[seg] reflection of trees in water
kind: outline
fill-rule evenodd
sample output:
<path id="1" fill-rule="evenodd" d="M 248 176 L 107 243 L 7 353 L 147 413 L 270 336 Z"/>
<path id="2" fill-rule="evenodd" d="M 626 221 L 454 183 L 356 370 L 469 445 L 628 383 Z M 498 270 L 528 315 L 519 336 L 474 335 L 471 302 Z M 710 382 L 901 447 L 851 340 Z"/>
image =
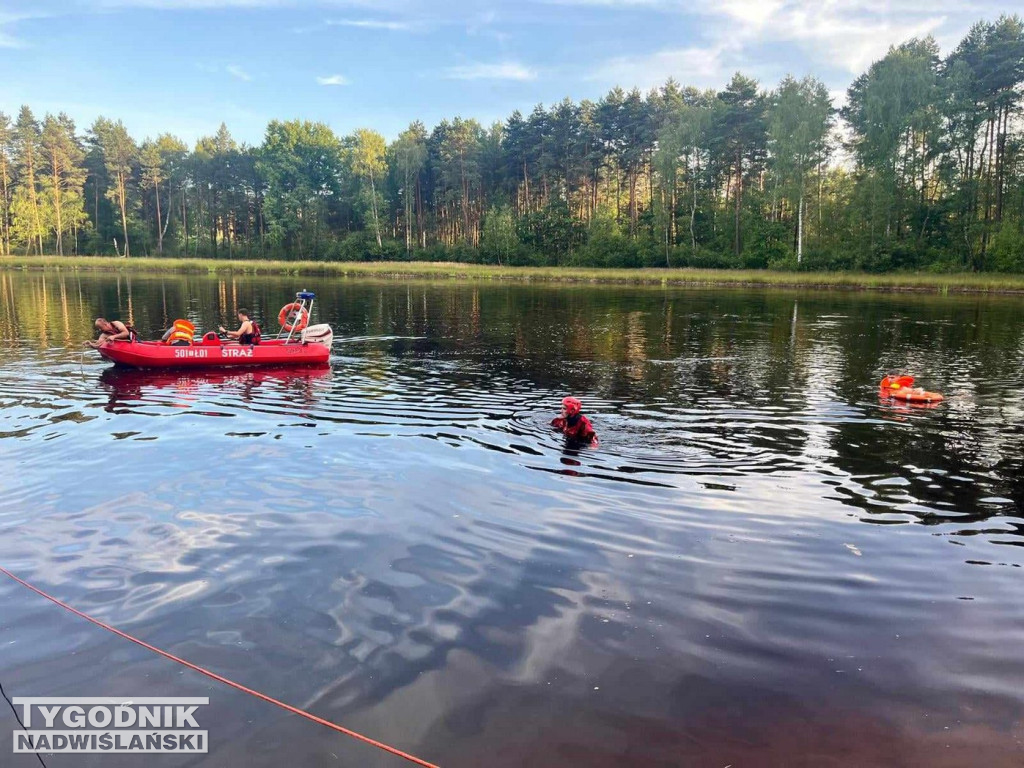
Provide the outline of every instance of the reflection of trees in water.
<path id="1" fill-rule="evenodd" d="M 145 336 L 160 333 L 171 317 L 186 316 L 204 330 L 232 317 L 238 304 L 249 305 L 270 334 L 276 332 L 276 310 L 302 287 L 317 290 L 318 321 L 334 324 L 337 337 L 386 337 L 361 344 L 354 353 L 374 363 L 361 371 L 387 391 L 402 357 L 451 357 L 453 366 L 427 375 L 405 367 L 403 374 L 444 376 L 444 385 L 486 387 L 488 372 L 501 379 L 533 383 L 541 392 L 591 394 L 647 414 L 663 440 L 695 433 L 713 440 L 710 450 L 726 453 L 730 444 L 755 455 L 771 453 L 797 463 L 825 459 L 846 475 L 895 474 L 903 464 L 937 467 L 953 475 L 979 476 L 976 485 L 941 482 L 944 496 L 961 510 L 987 495 L 1003 495 L 1021 504 L 1021 448 L 1019 395 L 1024 354 L 1024 323 L 1018 299 L 867 294 L 524 285 L 492 285 L 280 277 L 220 278 L 202 275 L 121 275 L 0 272 L 0 337 L 8 348 L 22 338 L 34 344 L 72 343 L 94 336 L 90 321 L 98 315 L 133 319 Z M 928 416 L 877 411 L 876 384 L 886 370 L 908 370 L 929 387 L 952 395 L 952 401 Z M 906 422 L 862 423 L 864 415 L 907 418 Z M 924 486 L 920 499 L 935 499 L 935 490 Z M 871 506 L 854 493 L 863 509 Z"/>
<path id="2" fill-rule="evenodd" d="M 151 335 L 182 314 L 206 329 L 229 317 L 236 303 L 250 304 L 265 326 L 301 286 L 318 291 L 319 320 L 333 323 L 339 338 L 372 336 L 334 374 L 370 392 L 426 402 L 423 409 L 447 428 L 522 399 L 522 392 L 577 393 L 620 406 L 621 431 L 652 455 L 674 446 L 703 452 L 689 467 L 681 450 L 655 470 L 671 473 L 810 471 L 822 480 L 821 493 L 878 522 L 916 520 L 964 535 L 984 535 L 1012 545 L 1023 541 L 1024 523 L 1001 516 L 1024 510 L 1024 412 L 1021 407 L 1024 322 L 1016 300 L 801 294 L 796 308 L 793 293 L 374 283 L 282 278 L 225 281 L 204 276 L 137 277 L 119 284 L 111 277 L 0 273 L 0 335 L 6 348 L 25 338 L 35 345 L 92 335 L 92 317 L 133 312 L 139 329 Z M 363 543 L 364 560 L 341 546 L 327 554 L 307 553 L 237 590 L 250 589 L 238 612 L 267 599 L 288 622 L 252 624 L 275 626 L 267 647 L 290 649 L 306 642 L 295 669 L 319 653 L 324 684 L 316 699 L 344 714 L 380 704 L 434 670 L 450 669 L 460 655 L 492 665 L 505 680 L 535 680 L 583 644 L 580 619 L 591 613 L 611 568 L 605 551 L 568 523 L 554 540 L 575 542 L 576 551 L 553 555 L 544 542 L 480 523 L 476 538 L 455 531 L 403 552 L 402 537 Z M 103 373 L 112 408 L 138 408 L 139 400 L 167 391 L 184 399 L 211 381 L 204 373 L 175 374 L 171 381 Z M 924 411 L 879 405 L 876 382 L 888 368 L 911 368 L 923 384 L 952 396 L 941 408 Z M 259 372 L 237 372 L 220 381 L 245 403 L 268 398 L 281 403 L 316 402 L 318 394 L 311 380 L 258 382 Z M 470 724 L 494 702 L 483 684 L 450 719 Z M 327 392 L 309 420 L 352 419 Z M 381 409 L 359 418 L 414 422 L 423 414 Z M 580 474 L 606 470 L 618 457 L 596 459 L 584 452 Z M 332 588 L 310 598 L 309 583 L 330 583 Z M 1012 499 L 1016 507 L 981 501 L 994 495 Z M 313 538 L 301 526 L 291 543 Z M 263 504 L 253 489 L 242 503 Z M 425 489 L 404 490 L 410 503 Z"/>
<path id="3" fill-rule="evenodd" d="M 16 347 L 18 338 L 18 319 L 13 280 L 13 275 L 0 269 L 0 339 L 5 347 Z"/>
<path id="4" fill-rule="evenodd" d="M 1016 303 L 982 300 L 971 306 L 934 302 L 916 307 L 911 317 L 903 306 L 895 311 L 876 302 L 868 303 L 859 317 L 857 343 L 844 345 L 837 357 L 848 364 L 841 391 L 858 392 L 872 421 L 850 420 L 838 424 L 831 442 L 835 466 L 850 477 L 836 488 L 840 499 L 874 515 L 907 514 L 929 524 L 985 520 L 1023 509 L 1024 439 L 1013 419 L 1021 389 L 1021 355 L 1013 353 L 1023 334 Z M 887 370 L 910 370 L 929 388 L 944 391 L 948 399 L 938 408 L 922 409 L 878 402 L 876 380 Z M 992 496 L 1012 499 L 1013 505 L 984 502 Z M 867 382 L 857 369 L 875 374 Z M 984 382 L 1000 381 L 994 389 Z"/>
<path id="5" fill-rule="evenodd" d="M 76 289 L 77 275 L 32 273 L 18 274 L 0 270 L 0 305 L 4 306 L 0 318 L 0 338 L 7 347 L 14 347 L 19 341 L 27 341 L 34 346 L 45 348 L 56 345 L 72 346 L 78 341 L 91 336 L 93 318 L 89 316 L 89 304 Z"/>
<path id="6" fill-rule="evenodd" d="M 867 451 L 871 467 L 893 462 L 889 434 L 877 434 L 869 444 L 846 440 L 846 433 L 872 401 L 878 379 L 887 368 L 911 369 L 920 374 L 936 373 L 938 388 L 964 381 L 948 361 L 957 354 L 977 357 L 979 349 L 989 351 L 981 365 L 1012 366 L 1005 353 L 1020 343 L 1021 329 L 1012 301 L 852 295 L 803 296 L 794 320 L 794 299 L 787 293 L 679 292 L 652 301 L 653 292 L 618 289 L 609 291 L 517 286 L 473 291 L 443 290 L 443 301 L 432 300 L 433 286 L 402 287 L 404 312 L 394 314 L 390 330 L 412 336 L 429 327 L 431 338 L 420 342 L 396 341 L 382 345 L 388 354 L 435 353 L 482 343 L 490 353 L 489 364 L 511 377 L 532 381 L 545 391 L 599 392 L 606 399 L 635 403 L 642 408 L 663 400 L 667 409 L 745 410 L 751 403 L 778 409 L 763 415 L 767 425 L 712 423 L 703 427 L 725 441 L 753 450 L 821 461 L 834 453 L 838 469 L 863 464 L 859 458 Z M 971 465 L 982 443 L 990 445 L 1006 439 L 1005 430 L 976 429 L 969 423 L 961 434 L 925 437 L 904 448 L 949 464 L 951 474 Z M 409 290 L 422 294 L 418 319 L 409 317 Z M 786 429 L 770 429 L 772 419 L 785 423 Z M 801 416 L 802 426 L 788 421 L 794 412 Z"/>

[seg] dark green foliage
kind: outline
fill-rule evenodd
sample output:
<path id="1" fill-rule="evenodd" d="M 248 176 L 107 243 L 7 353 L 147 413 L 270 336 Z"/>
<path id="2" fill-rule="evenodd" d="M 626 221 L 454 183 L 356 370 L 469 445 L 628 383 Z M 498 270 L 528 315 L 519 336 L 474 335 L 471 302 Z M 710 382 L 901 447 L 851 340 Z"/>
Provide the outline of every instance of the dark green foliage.
<path id="1" fill-rule="evenodd" d="M 945 59 L 932 38 L 910 40 L 893 48 L 850 85 L 841 132 L 826 87 L 817 79 L 787 77 L 771 92 L 738 72 L 721 91 L 682 87 L 672 80 L 650 93 L 615 88 L 597 102 L 565 100 L 487 127 L 457 116 L 430 129 L 416 121 L 390 144 L 369 128 L 339 138 L 324 123 L 271 121 L 260 147 L 237 145 L 225 125 L 191 149 L 168 134 L 137 144 L 120 123 L 99 117 L 83 142 L 64 115 L 39 120 L 24 106 L 15 119 L 0 113 L 0 255 L 49 252 L 86 253 L 331 261 L 456 261 L 500 265 L 838 270 L 1024 271 L 1024 25 L 1017 16 L 978 23 Z"/>

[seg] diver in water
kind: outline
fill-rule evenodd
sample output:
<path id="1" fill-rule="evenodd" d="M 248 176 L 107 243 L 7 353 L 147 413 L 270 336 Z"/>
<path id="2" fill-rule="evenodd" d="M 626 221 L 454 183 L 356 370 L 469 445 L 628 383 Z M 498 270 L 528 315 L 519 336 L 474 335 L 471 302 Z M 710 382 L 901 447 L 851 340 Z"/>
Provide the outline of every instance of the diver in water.
<path id="1" fill-rule="evenodd" d="M 588 418 L 581 413 L 582 404 L 580 400 L 572 396 L 562 399 L 561 415 L 551 421 L 551 426 L 561 431 L 566 437 L 575 442 L 594 446 L 598 445 L 598 438 Z"/>

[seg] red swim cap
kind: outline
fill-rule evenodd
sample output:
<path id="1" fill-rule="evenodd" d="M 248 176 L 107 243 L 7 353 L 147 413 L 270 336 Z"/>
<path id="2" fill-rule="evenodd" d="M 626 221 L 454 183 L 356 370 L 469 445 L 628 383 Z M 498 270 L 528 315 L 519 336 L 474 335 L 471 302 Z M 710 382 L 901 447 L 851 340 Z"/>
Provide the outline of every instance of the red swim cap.
<path id="1" fill-rule="evenodd" d="M 569 416 L 576 415 L 574 414 L 581 412 L 582 404 L 579 399 L 569 396 L 571 397 L 566 397 L 562 400 L 562 404 Z"/>

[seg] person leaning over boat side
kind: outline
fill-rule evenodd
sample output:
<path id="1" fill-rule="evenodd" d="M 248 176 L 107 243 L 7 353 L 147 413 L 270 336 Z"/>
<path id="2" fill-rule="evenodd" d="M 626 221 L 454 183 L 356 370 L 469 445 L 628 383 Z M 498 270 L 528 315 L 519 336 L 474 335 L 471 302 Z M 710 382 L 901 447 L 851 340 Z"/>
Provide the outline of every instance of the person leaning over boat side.
<path id="1" fill-rule="evenodd" d="M 95 320 L 94 325 L 96 329 L 100 331 L 100 335 L 98 339 L 84 342 L 84 345 L 94 348 L 99 348 L 108 342 L 121 340 L 134 341 L 137 336 L 133 327 L 117 320 L 111 321 L 101 317 Z"/>
<path id="2" fill-rule="evenodd" d="M 222 326 L 219 327 L 220 332 L 225 334 L 230 338 L 237 339 L 240 344 L 246 344 L 259 345 L 261 338 L 261 332 L 257 323 L 250 319 L 248 310 L 243 308 L 238 310 L 238 318 L 240 325 L 238 331 L 228 331 Z"/>

